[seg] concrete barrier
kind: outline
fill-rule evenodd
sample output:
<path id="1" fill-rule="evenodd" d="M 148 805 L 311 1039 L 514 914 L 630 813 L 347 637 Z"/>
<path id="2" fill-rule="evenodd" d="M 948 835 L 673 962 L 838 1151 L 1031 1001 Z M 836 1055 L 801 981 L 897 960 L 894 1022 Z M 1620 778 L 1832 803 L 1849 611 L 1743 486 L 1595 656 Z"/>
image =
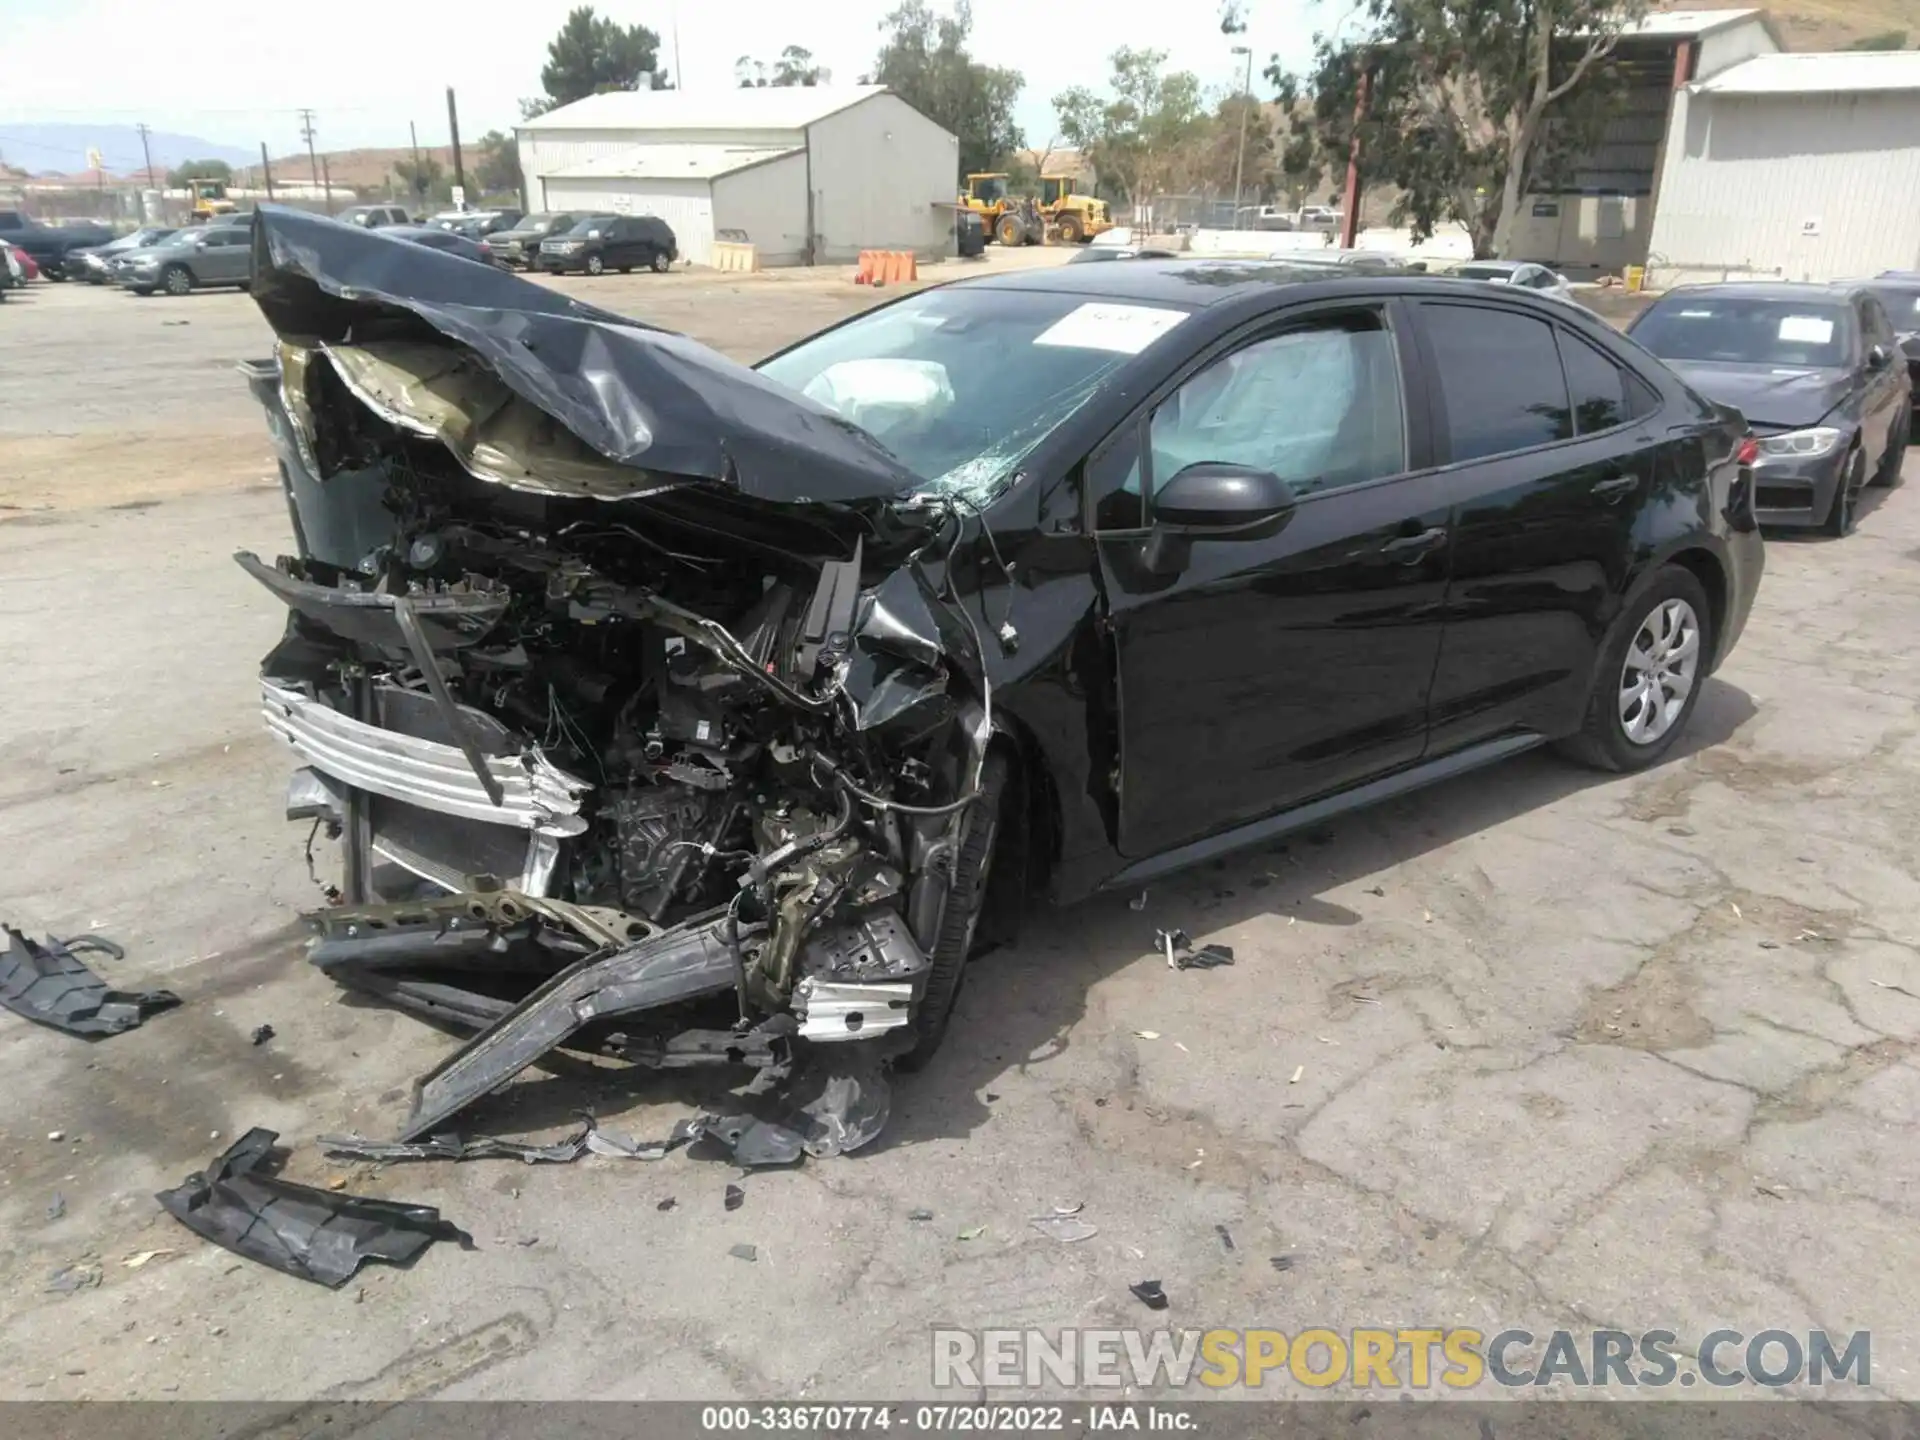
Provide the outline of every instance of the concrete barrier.
<path id="1" fill-rule="evenodd" d="M 755 273 L 760 269 L 757 247 L 748 243 L 717 241 L 712 244 L 711 252 L 713 269 L 738 273 Z"/>

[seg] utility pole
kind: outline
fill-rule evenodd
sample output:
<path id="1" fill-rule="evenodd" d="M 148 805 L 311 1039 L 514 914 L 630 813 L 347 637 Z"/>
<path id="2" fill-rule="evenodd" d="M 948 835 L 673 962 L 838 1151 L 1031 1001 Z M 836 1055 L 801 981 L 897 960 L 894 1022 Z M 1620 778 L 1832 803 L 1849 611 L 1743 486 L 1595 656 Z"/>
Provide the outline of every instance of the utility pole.
<path id="1" fill-rule="evenodd" d="M 143 122 L 136 126 L 143 148 L 143 154 L 146 164 L 146 170 L 149 182 L 149 188 L 157 189 L 158 185 L 155 179 L 148 141 L 150 127 Z"/>
<path id="2" fill-rule="evenodd" d="M 454 183 L 460 192 L 461 202 L 457 208 L 464 209 L 466 181 L 464 175 L 454 87 L 448 86 L 446 90 L 454 176 Z"/>
<path id="3" fill-rule="evenodd" d="M 328 215 L 332 214 L 332 201 L 330 175 L 330 169 L 326 158 L 322 156 L 321 161 L 325 210 Z"/>
<path id="4" fill-rule="evenodd" d="M 266 146 L 263 140 L 260 145 L 262 168 L 268 200 L 274 199 L 274 183 Z"/>
<path id="5" fill-rule="evenodd" d="M 314 110 L 302 107 L 299 112 L 302 122 L 302 135 L 309 151 L 311 176 L 314 185 L 319 186 L 321 182 L 319 166 L 315 151 L 314 136 Z"/>
<path id="6" fill-rule="evenodd" d="M 1248 118 L 1248 112 L 1252 108 L 1251 77 L 1252 50 L 1250 46 L 1237 45 L 1232 48 L 1232 53 L 1245 56 L 1245 78 L 1243 86 L 1240 130 L 1236 161 L 1234 196 L 1234 218 L 1233 225 L 1236 230 L 1241 227 L 1241 201 Z"/>
<path id="7" fill-rule="evenodd" d="M 677 18 L 677 3 L 670 6 L 670 17 L 674 58 L 673 88 L 684 89 L 684 73 L 682 69 Z"/>
<path id="8" fill-rule="evenodd" d="M 1343 191 L 1343 214 L 1341 218 L 1340 248 L 1351 251 L 1357 241 L 1362 184 L 1360 132 L 1369 101 L 1372 78 L 1372 57 L 1368 56 L 1358 78 L 1354 118 L 1354 127 L 1349 149 L 1348 164 Z"/>
<path id="9" fill-rule="evenodd" d="M 417 129 L 414 122 L 410 121 L 409 125 L 413 164 L 413 187 L 416 192 L 416 204 L 420 198 L 422 177 L 421 162 L 417 137 Z"/>

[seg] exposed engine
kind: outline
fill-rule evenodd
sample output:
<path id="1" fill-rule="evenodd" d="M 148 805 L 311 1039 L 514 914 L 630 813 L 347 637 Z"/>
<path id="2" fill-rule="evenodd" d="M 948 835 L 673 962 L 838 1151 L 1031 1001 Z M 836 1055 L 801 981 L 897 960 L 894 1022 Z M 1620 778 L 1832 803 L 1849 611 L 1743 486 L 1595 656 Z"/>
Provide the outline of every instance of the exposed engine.
<path id="1" fill-rule="evenodd" d="M 988 721 L 973 622 L 930 582 L 958 518 L 936 507 L 767 506 L 705 486 L 627 484 L 620 499 L 593 492 L 596 459 L 573 456 L 573 494 L 538 479 L 536 451 L 565 443 L 550 419 L 530 412 L 523 447 L 455 444 L 446 412 L 510 408 L 481 376 L 449 406 L 447 387 L 407 389 L 424 347 L 283 347 L 278 435 L 303 556 L 239 561 L 291 608 L 289 632 L 262 667 L 266 722 L 302 757 L 288 809 L 340 840 L 344 878 L 315 920 L 314 961 L 341 980 L 434 1019 L 486 1032 L 424 1082 L 407 1135 L 420 1137 L 555 1044 L 569 1043 L 659 1066 L 735 1060 L 785 1075 L 806 1046 L 834 1044 L 876 1060 L 924 1042 L 916 1019 L 936 967 L 959 847 L 984 775 Z M 839 1149 L 871 1137 L 842 1128 Z M 526 483 L 499 482 L 518 463 Z"/>

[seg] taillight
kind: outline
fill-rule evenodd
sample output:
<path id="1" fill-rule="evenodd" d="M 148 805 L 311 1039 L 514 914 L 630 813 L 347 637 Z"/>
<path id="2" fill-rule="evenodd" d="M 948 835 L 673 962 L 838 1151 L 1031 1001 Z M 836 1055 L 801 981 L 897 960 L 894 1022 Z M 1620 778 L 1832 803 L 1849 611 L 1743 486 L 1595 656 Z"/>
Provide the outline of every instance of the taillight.
<path id="1" fill-rule="evenodd" d="M 1749 434 L 1742 439 L 1735 453 L 1736 463 L 1742 466 L 1751 466 L 1757 459 L 1760 453 L 1760 448 L 1756 439 Z"/>

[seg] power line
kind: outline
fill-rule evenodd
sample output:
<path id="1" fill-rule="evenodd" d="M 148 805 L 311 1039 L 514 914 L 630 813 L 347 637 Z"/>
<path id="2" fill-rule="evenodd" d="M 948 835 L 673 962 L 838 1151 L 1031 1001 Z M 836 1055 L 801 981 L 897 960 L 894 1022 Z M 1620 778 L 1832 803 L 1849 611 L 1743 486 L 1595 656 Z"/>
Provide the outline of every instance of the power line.
<path id="1" fill-rule="evenodd" d="M 315 149 L 313 121 L 316 112 L 309 108 L 301 108 L 299 112 L 302 123 L 302 135 L 309 151 L 312 180 L 315 186 L 320 186 L 319 167 Z"/>

